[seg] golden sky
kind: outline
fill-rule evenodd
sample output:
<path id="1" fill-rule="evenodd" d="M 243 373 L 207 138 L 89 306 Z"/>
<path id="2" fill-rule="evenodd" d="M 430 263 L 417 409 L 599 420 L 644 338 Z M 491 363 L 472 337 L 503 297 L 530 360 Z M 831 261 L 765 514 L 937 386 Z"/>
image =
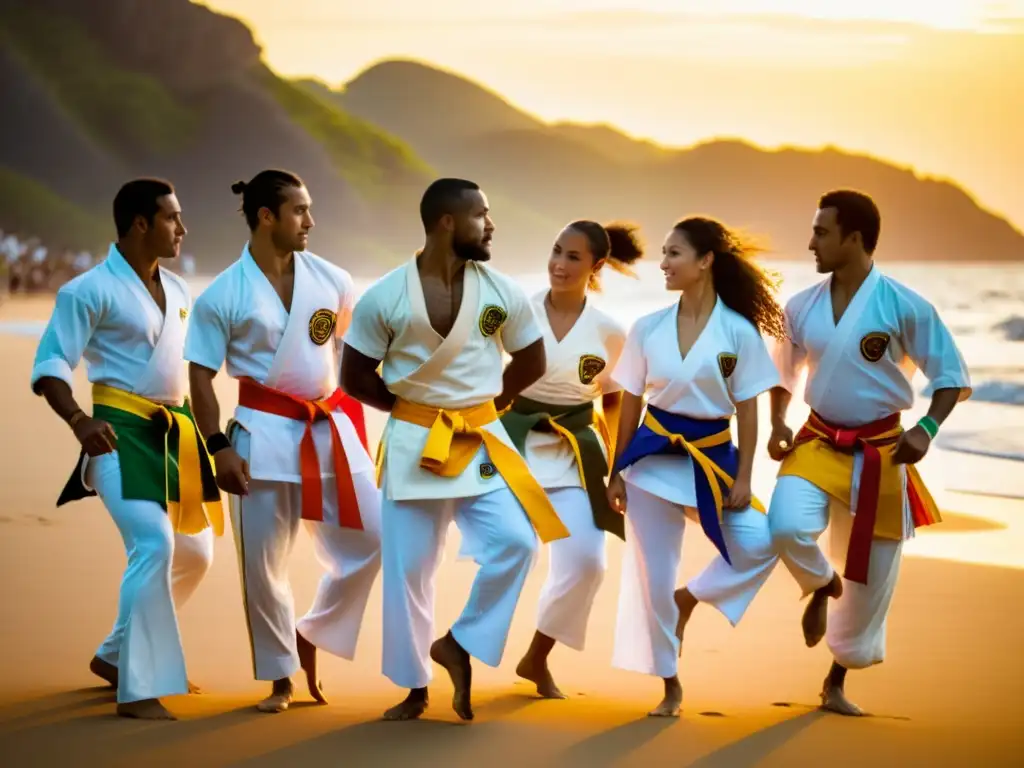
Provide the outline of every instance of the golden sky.
<path id="1" fill-rule="evenodd" d="M 925 173 L 954 178 L 987 207 L 1024 226 L 1024 1 L 946 0 L 633 0 L 517 0 L 500 10 L 478 0 L 301 0 L 207 0 L 204 4 L 248 22 L 270 65 L 282 75 L 316 77 L 337 86 L 377 60 L 394 57 L 415 58 L 470 76 L 542 119 L 610 123 L 633 135 L 680 147 L 719 136 L 742 137 L 765 147 L 833 145 L 882 157 Z"/>

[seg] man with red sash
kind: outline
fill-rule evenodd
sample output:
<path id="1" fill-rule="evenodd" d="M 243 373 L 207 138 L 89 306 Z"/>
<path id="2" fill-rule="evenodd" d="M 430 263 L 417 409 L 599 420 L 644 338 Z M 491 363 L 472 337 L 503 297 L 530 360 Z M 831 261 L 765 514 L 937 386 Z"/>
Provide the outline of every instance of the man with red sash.
<path id="1" fill-rule="evenodd" d="M 792 297 L 785 309 L 789 339 L 775 350 L 782 386 L 772 390 L 772 433 L 768 448 L 771 456 L 782 463 L 768 513 L 774 542 L 782 560 L 810 600 L 803 617 L 803 631 L 808 647 L 825 638 L 834 659 L 821 694 L 823 708 L 847 715 L 861 715 L 861 710 L 844 696 L 846 670 L 864 668 L 884 661 L 886 618 L 897 580 L 903 540 L 912 536 L 915 528 L 941 521 L 938 510 L 914 466 L 926 453 L 939 428 L 956 404 L 971 394 L 969 371 L 950 333 L 928 301 L 877 269 L 872 260 L 880 230 L 880 215 L 872 199 L 858 191 L 838 190 L 824 195 L 819 202 L 809 247 L 815 255 L 817 271 L 829 277 Z M 905 431 L 899 413 L 913 406 L 912 376 L 917 369 L 926 376 L 931 402 L 927 415 Z M 811 408 L 810 418 L 795 437 L 784 421 L 788 406 L 804 368 L 808 375 L 804 399 Z M 842 577 L 835 572 L 816 542 L 831 520 L 831 554 L 846 563 Z M 829 612 L 828 598 L 837 600 Z"/>
<path id="2" fill-rule="evenodd" d="M 185 347 L 196 419 L 214 459 L 218 485 L 231 496 L 233 523 L 256 680 L 273 681 L 271 695 L 257 705 L 262 712 L 282 712 L 294 697 L 291 676 L 302 667 L 313 699 L 325 703 L 316 669 L 316 649 L 352 660 L 370 589 L 380 569 L 380 501 L 366 439 L 362 407 L 338 390 L 339 348 L 356 298 L 350 274 L 306 250 L 312 220 L 310 195 L 299 178 L 285 171 L 267 170 L 231 188 L 242 197 L 242 209 L 252 234 L 238 260 L 219 275 L 196 301 Z M 317 556 L 325 571 L 311 609 L 296 623 L 287 563 L 301 522 L 313 538 Z M 225 434 L 220 429 L 220 411 L 212 381 L 223 364 L 238 384 L 238 406 Z"/>

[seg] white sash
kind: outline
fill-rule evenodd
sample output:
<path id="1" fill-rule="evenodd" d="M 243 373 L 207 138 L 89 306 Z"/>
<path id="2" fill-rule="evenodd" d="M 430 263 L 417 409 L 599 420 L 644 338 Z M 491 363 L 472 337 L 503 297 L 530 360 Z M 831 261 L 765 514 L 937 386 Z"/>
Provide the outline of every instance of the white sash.
<path id="1" fill-rule="evenodd" d="M 870 272 L 855 294 L 834 330 L 820 359 L 812 372 L 807 387 L 807 398 L 808 403 L 821 402 L 844 355 L 848 351 L 847 342 L 859 324 L 880 279 L 880 271 L 873 266 Z M 831 322 L 833 318 L 830 285 L 830 281 L 823 284 L 823 291 L 811 305 L 824 300 L 828 313 L 827 319 Z M 797 335 L 803 336 L 803 326 L 810 315 L 809 311 L 802 317 Z"/>
<path id="2" fill-rule="evenodd" d="M 481 278 L 476 265 L 472 262 L 466 263 L 464 275 L 463 294 L 459 310 L 452 329 L 444 339 L 431 326 L 425 298 L 415 259 L 406 266 L 406 286 L 411 314 L 410 323 L 420 343 L 432 351 L 429 357 L 408 375 L 389 384 L 389 389 L 397 396 L 412 402 L 420 402 L 423 394 L 432 390 L 439 375 L 453 362 L 468 340 L 480 308 Z"/>

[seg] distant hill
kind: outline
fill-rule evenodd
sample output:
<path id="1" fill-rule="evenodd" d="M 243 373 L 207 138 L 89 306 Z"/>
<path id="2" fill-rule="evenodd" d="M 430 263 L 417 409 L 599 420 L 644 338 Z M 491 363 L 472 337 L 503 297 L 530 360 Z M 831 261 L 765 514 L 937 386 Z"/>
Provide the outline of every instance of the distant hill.
<path id="1" fill-rule="evenodd" d="M 833 149 L 814 151 L 795 149 L 768 151 L 740 141 L 714 141 L 678 151 L 635 140 L 610 127 L 544 123 L 486 89 L 450 72 L 409 61 L 385 61 L 366 70 L 333 94 L 336 103 L 406 141 L 441 173 L 466 175 L 480 182 L 490 194 L 516 202 L 534 211 L 553 228 L 541 238 L 509 228 L 514 247 L 545 249 L 561 224 L 575 217 L 632 219 L 642 224 L 653 247 L 676 219 L 695 212 L 720 217 L 728 223 L 767 235 L 778 254 L 798 257 L 806 251 L 810 222 L 818 196 L 830 188 L 851 186 L 873 194 L 884 215 L 879 257 L 895 260 L 1024 260 L 1024 236 L 1004 219 L 981 208 L 957 185 L 924 177 L 882 161 Z M 506 247 L 503 210 L 494 204 L 498 230 L 495 243 Z M 322 85 L 305 84 L 325 98 L 330 94 Z"/>
<path id="2" fill-rule="evenodd" d="M 184 0 L 148 0 L 142 13 L 136 0 L 4 0 L 0 5 L 0 76 L 5 108 L 0 124 L 0 198 L 14 194 L 25 179 L 44 187 L 51 198 L 84 213 L 77 229 L 64 226 L 61 245 L 88 246 L 95 235 L 89 216 L 110 222 L 110 202 L 119 184 L 134 174 L 166 175 L 178 187 L 189 232 L 185 249 L 196 254 L 202 269 L 219 269 L 236 257 L 247 233 L 229 184 L 267 167 L 285 167 L 300 174 L 312 190 L 317 228 L 314 247 L 343 264 L 373 270 L 372 260 L 365 259 L 368 241 L 379 251 L 409 248 L 420 234 L 414 206 L 433 172 L 404 142 L 274 73 L 263 62 L 249 29 L 241 22 Z M 23 226 L 5 219 L 6 206 L 0 213 L 0 228 Z"/>

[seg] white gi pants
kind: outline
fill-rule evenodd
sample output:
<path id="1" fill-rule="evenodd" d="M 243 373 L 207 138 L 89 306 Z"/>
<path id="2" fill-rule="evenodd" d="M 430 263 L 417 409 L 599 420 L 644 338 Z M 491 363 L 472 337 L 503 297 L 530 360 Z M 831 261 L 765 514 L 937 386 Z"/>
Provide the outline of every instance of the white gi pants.
<path id="1" fill-rule="evenodd" d="M 539 541 L 521 505 L 509 489 L 503 488 L 479 496 L 453 499 L 382 500 L 383 604 L 383 673 L 396 685 L 410 689 L 426 687 L 433 677 L 429 649 L 435 638 L 434 623 L 435 574 L 442 555 L 449 526 L 453 519 L 469 545 L 466 549 L 480 566 L 463 612 L 450 630 L 462 649 L 489 666 L 497 666 L 502 659 L 512 618 L 526 579 L 536 557 Z"/>
<path id="2" fill-rule="evenodd" d="M 537 628 L 539 632 L 575 650 L 582 651 L 585 645 L 586 629 L 596 595 L 603 581 L 606 569 L 606 534 L 594 524 L 592 509 L 586 490 L 580 487 L 547 488 L 547 494 L 559 517 L 571 533 L 569 537 L 551 542 L 549 570 L 539 598 Z"/>
<path id="3" fill-rule="evenodd" d="M 807 480 L 796 476 L 783 476 L 778 479 L 770 505 L 769 518 L 774 544 L 782 560 L 806 595 L 829 583 L 834 573 L 833 568 L 816 541 L 829 525 L 831 508 L 830 553 L 834 561 L 844 563 L 853 519 L 850 511 Z M 875 538 L 872 543 L 867 586 L 844 579 L 842 596 L 837 600 L 830 600 L 825 640 L 836 662 L 849 669 L 860 669 L 883 662 L 885 654 L 886 619 L 897 582 L 903 542 Z"/>
<path id="4" fill-rule="evenodd" d="M 232 496 L 231 518 L 238 555 L 244 604 L 256 680 L 272 681 L 293 676 L 300 667 L 295 637 L 296 630 L 317 648 L 349 660 L 353 659 L 369 594 L 380 567 L 380 496 L 372 471 L 352 476 L 364 527 L 363 531 L 339 527 L 334 477 L 322 479 L 324 522 L 301 520 L 301 483 L 251 480 L 248 496 Z M 317 560 L 325 570 L 312 605 L 304 616 L 297 621 L 287 566 L 301 522 L 313 540 Z"/>
<path id="5" fill-rule="evenodd" d="M 123 499 L 119 456 L 114 452 L 89 459 L 86 472 L 86 484 L 95 489 L 118 528 L 126 548 L 127 564 L 121 583 L 117 618 L 112 631 L 96 652 L 98 657 L 118 668 L 117 702 L 124 703 L 188 693 L 185 659 L 175 611 L 192 595 L 211 565 L 213 556 L 213 536 L 210 528 L 194 536 L 173 533 L 166 511 L 157 502 Z"/>
<path id="6" fill-rule="evenodd" d="M 681 561 L 686 508 L 658 497 L 627 482 L 627 533 L 612 663 L 616 667 L 664 678 L 676 676 L 678 669 L 679 644 L 674 632 L 680 613 L 673 597 Z M 731 566 L 718 554 L 709 566 L 687 585 L 694 597 L 717 608 L 733 625 L 737 624 L 777 563 L 766 515 L 749 507 L 744 510 L 727 510 L 724 515 L 723 534 L 732 562 Z"/>

